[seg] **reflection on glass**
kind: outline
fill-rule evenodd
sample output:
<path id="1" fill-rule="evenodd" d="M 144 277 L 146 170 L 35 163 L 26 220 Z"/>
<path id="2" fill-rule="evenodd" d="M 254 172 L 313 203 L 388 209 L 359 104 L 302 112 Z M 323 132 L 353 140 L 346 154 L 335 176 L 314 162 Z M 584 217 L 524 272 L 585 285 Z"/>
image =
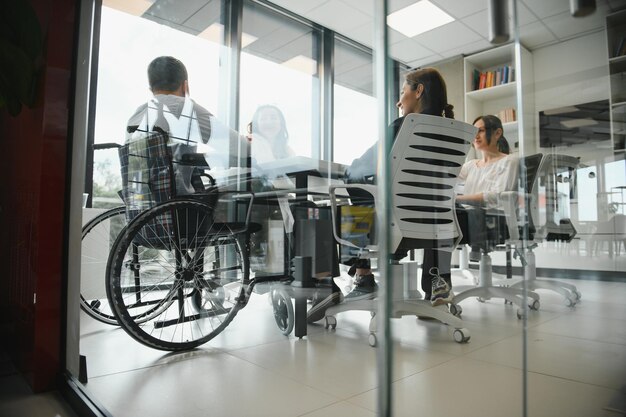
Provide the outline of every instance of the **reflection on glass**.
<path id="1" fill-rule="evenodd" d="M 456 20 L 412 38 L 391 31 L 391 54 L 407 67 L 437 67 L 448 85 L 448 99 L 455 97 L 455 118 L 472 126 L 480 115 L 494 115 L 503 123 L 491 128 L 479 123 L 478 153 L 456 157 L 459 172 L 464 163 L 482 172 L 491 169 L 490 182 L 506 181 L 509 171 L 489 155 L 519 160 L 518 182 L 506 184 L 507 192 L 484 195 L 470 207 L 481 215 L 467 217 L 469 228 L 483 234 L 484 241 L 470 246 L 461 245 L 444 255 L 451 270 L 431 270 L 433 250 L 413 251 L 399 261 L 396 288 L 409 290 L 396 295 L 437 311 L 434 321 L 425 313 L 391 320 L 394 363 L 383 364 L 393 372 L 394 415 L 559 415 L 586 416 L 623 414 L 626 340 L 623 333 L 626 300 L 624 228 L 626 169 L 623 149 L 624 61 L 619 46 L 626 34 L 622 13 L 606 21 L 606 15 L 616 11 L 615 2 L 598 2 L 596 13 L 582 19 L 572 19 L 567 2 L 518 1 L 522 56 L 515 56 L 515 43 L 492 47 L 487 41 L 486 2 L 434 2 Z M 294 174 L 286 191 L 272 178 L 258 187 L 252 219 L 260 228 L 243 247 L 229 238 L 206 250 L 206 269 L 234 269 L 237 282 L 248 264 L 252 276 L 275 278 L 292 271 L 294 255 L 312 255 L 311 288 L 300 288 L 285 282 L 257 286 L 246 307 L 215 339 L 193 351 L 166 355 L 146 347 L 114 328 L 84 317 L 80 350 L 89 357 L 90 390 L 115 415 L 172 415 L 171 403 L 179 414 L 374 415 L 376 411 L 377 372 L 376 351 L 367 345 L 372 316 L 366 311 L 347 311 L 355 281 L 333 256 L 358 257 L 363 251 L 338 251 L 333 242 L 326 183 L 315 192 L 297 190 Z M 319 31 L 264 2 L 244 1 L 239 96 L 239 130 L 251 136 L 241 143 L 252 148 L 253 166 L 291 160 L 312 162 L 321 151 L 320 82 Z M 137 105 L 153 100 L 146 90 L 145 68 L 153 57 L 163 55 L 178 56 L 189 67 L 192 97 L 212 112 L 217 109 L 219 48 L 213 41 L 223 36 L 218 14 L 199 11 L 225 2 L 208 1 L 190 13 L 191 3 L 156 0 L 138 18 L 103 9 L 96 142 L 122 141 L 125 124 Z M 333 168 L 342 175 L 347 165 L 377 143 L 377 116 L 370 53 L 343 37 L 362 42 L 371 33 L 372 15 L 359 1 L 322 2 L 316 8 L 304 2 L 275 1 L 342 34 L 334 38 Z M 99 284 L 107 263 L 107 251 L 121 224 L 111 218 L 86 235 L 94 248 L 84 254 L 101 260 L 90 269 Z M 372 208 L 342 210 L 341 232 L 354 243 L 368 244 L 373 218 Z M 211 316 L 211 307 L 232 306 L 238 299 L 219 287 L 193 292 L 187 300 L 203 319 Z M 96 201 L 119 189 L 116 152 L 112 151 L 101 163 Z M 154 276 L 174 270 L 176 256 L 157 256 L 161 250 L 148 251 L 140 275 Z M 552 121 L 541 116 L 556 111 L 571 116 L 581 103 L 606 103 L 597 125 L 581 115 Z M 402 214 L 416 225 L 444 220 L 433 202 L 409 210 L 406 203 Z M 437 199 L 450 191 L 457 181 L 435 186 L 425 181 L 404 180 L 419 191 L 401 197 L 414 202 L 416 193 Z M 85 287 L 86 300 L 94 308 L 107 303 L 104 286 Z M 498 140 L 498 134 L 509 139 L 511 157 L 502 156 L 484 143 Z M 472 333 L 468 344 L 456 344 L 454 339 L 461 324 Z M 365 284 L 386 281 L 373 261 Z M 433 308 L 433 283 L 445 292 L 452 283 L 452 291 Z M 349 16 L 340 28 L 323 19 L 334 12 Z M 434 178 L 444 169 L 428 168 L 419 174 Z M 308 318 L 310 323 L 294 329 L 294 316 Z M 340 203 L 354 203 L 357 199 L 347 193 L 339 196 Z M 421 158 L 433 150 L 421 147 L 410 157 Z M 122 274 L 129 283 L 136 277 L 129 267 Z M 141 322 L 142 333 L 162 334 Z M 135 293 L 131 290 L 123 300 L 133 306 Z M 326 306 L 338 320 L 325 322 Z M 129 385 L 134 386 L 131 408 L 126 390 Z M 229 131 L 214 118 L 211 127 Z M 454 153 L 454 146 L 438 146 L 443 152 Z M 174 303 L 162 311 L 176 316 Z M 248 401 L 232 401 L 234 391 Z M 192 279 L 180 289 L 186 292 L 193 287 Z M 293 218 L 293 230 L 288 230 L 288 212 Z M 154 394 L 167 390 L 167 401 Z M 493 293 L 476 293 L 489 285 Z M 285 196 L 284 204 L 269 194 Z M 259 116 L 266 107 L 278 110 Z M 286 140 L 275 148 L 276 136 Z M 513 298 L 502 303 L 502 293 Z M 116 320 L 105 310 L 110 324 Z M 425 287 L 417 281 L 425 275 Z"/>
<path id="2" fill-rule="evenodd" d="M 313 156 L 313 147 L 317 146 L 319 139 L 315 133 L 313 116 L 316 103 L 314 98 L 318 83 L 315 39 L 311 28 L 298 22 L 285 19 L 278 14 L 263 6 L 244 3 L 242 31 L 256 39 L 243 47 L 241 55 L 240 92 L 240 131 L 245 131 L 247 124 L 251 121 L 260 106 L 270 104 L 281 110 L 289 130 L 289 146 L 297 156 Z"/>
<path id="3" fill-rule="evenodd" d="M 256 110 L 248 127 L 248 131 L 250 135 L 248 139 L 251 143 L 251 156 L 255 162 L 261 164 L 279 159 L 290 157 L 295 155 L 289 144 L 289 134 L 284 116 L 282 112 L 278 107 L 271 105 L 261 105 Z"/>
<path id="4" fill-rule="evenodd" d="M 281 15 L 267 7 L 246 1 L 243 10 L 242 29 L 253 41 L 242 45 L 240 74 L 239 125 L 241 131 L 248 131 L 251 148 L 253 175 L 258 178 L 253 184 L 253 191 L 292 190 L 297 187 L 307 187 L 309 177 L 306 173 L 296 177 L 287 174 L 318 170 L 320 162 L 310 157 L 319 154 L 319 140 L 316 97 L 319 86 L 317 63 L 316 37 L 311 27 Z M 251 218 L 263 227 L 251 237 L 251 259 L 252 271 L 258 274 L 284 274 L 294 249 L 291 235 L 296 209 L 283 196 L 272 200 L 259 200 Z"/>
<path id="5" fill-rule="evenodd" d="M 348 164 L 361 155 L 377 141 L 377 103 L 373 91 L 373 72 L 372 55 L 337 38 L 335 42 L 335 68 L 333 130 L 333 160 L 340 163 Z"/>

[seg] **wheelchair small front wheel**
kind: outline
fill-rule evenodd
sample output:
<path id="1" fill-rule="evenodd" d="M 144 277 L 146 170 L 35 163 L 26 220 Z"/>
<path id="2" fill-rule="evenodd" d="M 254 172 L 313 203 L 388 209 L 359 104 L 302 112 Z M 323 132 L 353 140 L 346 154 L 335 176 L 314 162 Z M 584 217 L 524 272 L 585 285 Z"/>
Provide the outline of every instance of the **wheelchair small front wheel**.
<path id="1" fill-rule="evenodd" d="M 290 297 L 284 289 L 273 289 L 270 294 L 275 322 L 283 335 L 288 336 L 293 330 L 295 322 L 295 317 L 293 305 Z"/>

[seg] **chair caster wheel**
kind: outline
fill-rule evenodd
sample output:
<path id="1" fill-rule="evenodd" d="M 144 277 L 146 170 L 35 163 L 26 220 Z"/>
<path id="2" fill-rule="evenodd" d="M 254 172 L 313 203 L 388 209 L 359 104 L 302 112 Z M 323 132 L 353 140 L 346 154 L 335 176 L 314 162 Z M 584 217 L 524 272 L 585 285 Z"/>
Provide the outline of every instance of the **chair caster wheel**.
<path id="1" fill-rule="evenodd" d="M 460 317 L 462 313 L 462 307 L 459 305 L 454 304 L 450 304 L 449 306 L 449 310 L 451 314 L 457 317 Z"/>
<path id="2" fill-rule="evenodd" d="M 540 301 L 538 300 L 534 300 L 530 305 L 529 303 L 529 308 L 536 311 L 537 310 L 540 308 Z"/>
<path id="3" fill-rule="evenodd" d="M 371 347 L 376 347 L 377 345 L 377 338 L 375 334 L 374 333 L 370 333 L 368 337 L 368 342 Z"/>
<path id="4" fill-rule="evenodd" d="M 464 343 L 468 342 L 471 336 L 469 330 L 465 328 L 454 329 L 453 336 L 455 342 L 460 343 Z"/>
<path id="5" fill-rule="evenodd" d="M 566 298 L 565 303 L 566 306 L 569 307 L 574 307 L 576 305 L 577 301 L 578 300 L 573 300 L 570 298 Z"/>
<path id="6" fill-rule="evenodd" d="M 335 317 L 333 316 L 326 316 L 325 319 L 325 329 L 329 329 L 334 330 L 336 329 L 337 322 Z"/>

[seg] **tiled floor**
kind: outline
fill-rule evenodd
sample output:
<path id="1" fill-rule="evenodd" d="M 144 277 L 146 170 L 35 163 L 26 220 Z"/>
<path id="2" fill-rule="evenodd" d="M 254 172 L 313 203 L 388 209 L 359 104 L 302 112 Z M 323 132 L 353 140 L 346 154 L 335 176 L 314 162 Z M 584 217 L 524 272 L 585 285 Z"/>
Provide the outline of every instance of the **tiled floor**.
<path id="1" fill-rule="evenodd" d="M 13 366 L 8 356 L 4 352 L 0 351 L 0 417 L 78 417 L 63 399 L 58 392 L 48 392 L 40 394 L 34 394 L 23 377 Z"/>
<path id="2" fill-rule="evenodd" d="M 369 316 L 368 312 L 348 312 L 339 314 L 337 330 L 325 330 L 323 325 L 309 325 L 307 337 L 301 340 L 281 335 L 274 323 L 267 295 L 256 295 L 223 333 L 200 349 L 188 353 L 169 354 L 147 348 L 130 339 L 121 329 L 96 323 L 86 316 L 82 317 L 81 355 L 87 355 L 89 380 L 87 388 L 115 417 L 158 416 L 198 417 L 203 416 L 375 416 L 377 395 L 376 350 L 367 344 Z M 455 344 L 450 329 L 434 321 L 419 320 L 409 316 L 391 321 L 394 341 L 393 378 L 394 416 L 465 416 L 494 417 L 522 415 L 522 380 L 523 322 L 517 319 L 515 307 L 496 299 L 481 303 L 474 298 L 463 301 L 463 318 L 472 336 L 468 344 Z M 530 313 L 528 321 L 528 416 L 611 417 L 624 415 L 608 408 L 626 408 L 626 283 L 575 280 L 584 298 L 575 308 L 567 308 L 557 294 L 541 291 L 541 309 Z M 455 284 L 463 280 L 455 277 Z"/>

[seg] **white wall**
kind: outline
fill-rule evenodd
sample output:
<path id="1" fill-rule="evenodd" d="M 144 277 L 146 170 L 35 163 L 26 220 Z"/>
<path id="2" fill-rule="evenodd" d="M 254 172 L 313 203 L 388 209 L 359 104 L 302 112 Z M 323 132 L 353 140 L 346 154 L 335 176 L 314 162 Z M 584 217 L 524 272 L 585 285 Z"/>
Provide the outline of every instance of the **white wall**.
<path id="1" fill-rule="evenodd" d="M 455 119 L 463 121 L 465 112 L 464 105 L 464 95 L 463 56 L 458 57 L 432 65 L 440 72 L 446 83 L 448 102 L 454 106 Z"/>

